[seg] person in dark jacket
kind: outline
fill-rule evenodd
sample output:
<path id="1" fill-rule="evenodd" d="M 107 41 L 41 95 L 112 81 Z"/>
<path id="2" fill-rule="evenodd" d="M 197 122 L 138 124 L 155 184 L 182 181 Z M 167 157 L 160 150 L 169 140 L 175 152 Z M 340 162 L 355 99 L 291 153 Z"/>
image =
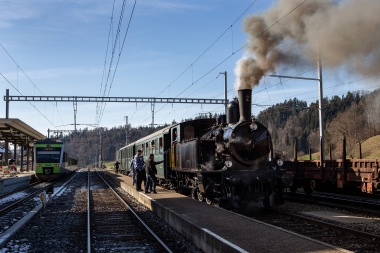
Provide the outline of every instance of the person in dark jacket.
<path id="1" fill-rule="evenodd" d="M 134 162 L 134 167 L 136 170 L 137 175 L 136 190 L 138 191 L 142 191 L 141 185 L 143 180 L 145 185 L 146 185 L 145 171 L 143 158 L 141 154 L 143 152 L 140 150 L 138 150 L 133 162 Z"/>
<path id="2" fill-rule="evenodd" d="M 162 163 L 164 160 L 157 162 L 154 161 L 154 154 L 150 154 L 149 159 L 148 159 L 145 161 L 146 177 L 147 178 L 145 188 L 145 193 L 149 193 L 149 189 L 151 189 L 151 192 L 156 193 L 156 178 L 157 170 L 156 165 Z"/>
<path id="3" fill-rule="evenodd" d="M 119 166 L 120 164 L 117 160 L 114 164 L 115 170 L 117 174 L 119 170 Z"/>

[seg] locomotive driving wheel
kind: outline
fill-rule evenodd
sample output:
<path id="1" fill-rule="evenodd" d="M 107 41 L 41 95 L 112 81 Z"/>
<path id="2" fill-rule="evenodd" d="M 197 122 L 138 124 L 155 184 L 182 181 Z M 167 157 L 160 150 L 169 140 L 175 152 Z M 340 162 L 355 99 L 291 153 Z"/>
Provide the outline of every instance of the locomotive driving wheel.
<path id="1" fill-rule="evenodd" d="M 195 188 L 192 188 L 191 193 L 191 195 L 192 199 L 197 199 L 197 187 L 193 187 Z"/>
<path id="2" fill-rule="evenodd" d="M 202 202 L 203 200 L 204 202 L 204 197 L 202 193 L 197 186 L 196 191 L 196 195 L 198 200 Z"/>
<path id="3" fill-rule="evenodd" d="M 204 202 L 204 196 L 203 195 L 197 187 L 197 196 L 198 200 L 202 202 L 203 200 Z"/>
<path id="4" fill-rule="evenodd" d="M 214 201 L 210 198 L 206 197 L 205 200 L 207 204 L 212 205 L 214 204 Z"/>
<path id="5" fill-rule="evenodd" d="M 191 196 L 193 199 L 197 199 L 202 202 L 205 199 L 203 195 L 200 191 L 198 187 L 194 187 L 192 190 Z"/>

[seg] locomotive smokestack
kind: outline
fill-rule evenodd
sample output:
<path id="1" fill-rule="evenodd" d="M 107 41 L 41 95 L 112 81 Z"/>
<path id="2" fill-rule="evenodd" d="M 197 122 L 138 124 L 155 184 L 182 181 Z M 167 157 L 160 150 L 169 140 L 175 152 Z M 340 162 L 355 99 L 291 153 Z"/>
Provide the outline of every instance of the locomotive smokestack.
<path id="1" fill-rule="evenodd" d="M 239 105 L 240 117 L 239 122 L 245 121 L 246 120 L 250 120 L 251 116 L 251 100 L 252 90 L 250 89 L 240 89 L 242 90 L 238 90 Z"/>

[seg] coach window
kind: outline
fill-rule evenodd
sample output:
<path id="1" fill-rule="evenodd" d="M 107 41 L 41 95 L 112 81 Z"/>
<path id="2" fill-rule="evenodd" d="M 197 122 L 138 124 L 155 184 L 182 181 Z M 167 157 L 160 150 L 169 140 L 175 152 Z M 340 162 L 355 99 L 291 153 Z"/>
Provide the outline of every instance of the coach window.
<path id="1" fill-rule="evenodd" d="M 162 154 L 163 152 L 163 139 L 161 136 L 159 139 L 159 154 Z"/>
<path id="2" fill-rule="evenodd" d="M 154 153 L 155 146 L 155 142 L 153 139 L 150 143 L 151 145 L 150 149 L 150 153 Z"/>
<path id="3" fill-rule="evenodd" d="M 159 144 L 158 139 L 156 139 L 155 142 L 155 152 L 153 153 L 158 154 L 159 154 L 159 147 L 158 142 Z"/>
<path id="4" fill-rule="evenodd" d="M 184 139 L 189 140 L 189 139 L 193 139 L 194 137 L 194 127 L 192 126 L 186 126 L 184 129 Z"/>
<path id="5" fill-rule="evenodd" d="M 177 137 L 177 132 L 178 134 L 177 129 L 178 128 L 174 128 L 172 131 L 172 141 L 177 141 L 178 140 Z"/>

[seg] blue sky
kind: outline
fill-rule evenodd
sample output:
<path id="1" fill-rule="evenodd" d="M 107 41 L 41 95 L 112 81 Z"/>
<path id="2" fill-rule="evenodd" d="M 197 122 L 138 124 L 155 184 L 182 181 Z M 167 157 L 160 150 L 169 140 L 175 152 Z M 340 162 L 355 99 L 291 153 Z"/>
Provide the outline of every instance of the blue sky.
<path id="1" fill-rule="evenodd" d="M 236 78 L 234 71 L 237 61 L 245 54 L 242 48 L 247 42 L 248 37 L 242 28 L 243 17 L 253 14 L 259 14 L 278 1 L 259 0 L 255 1 L 241 0 L 237 1 L 227 0 L 190 1 L 178 0 L 151 0 L 137 1 L 132 15 L 134 1 L 126 1 L 119 40 L 117 40 L 113 63 L 110 69 L 110 60 L 123 1 L 89 0 L 1 0 L 0 5 L 1 14 L 0 19 L 0 95 L 0 118 L 5 118 L 5 106 L 4 97 L 6 89 L 10 89 L 10 95 L 86 96 L 145 97 L 224 98 L 224 77 L 218 73 L 228 71 L 228 100 L 236 96 L 233 86 Z M 45 135 L 48 129 L 74 129 L 74 112 L 72 103 L 29 102 L 10 102 L 10 118 L 18 118 Z M 290 80 L 266 77 L 253 90 L 253 115 L 269 106 L 293 98 L 314 102 L 318 99 L 318 87 L 316 82 Z M 106 103 L 99 126 L 108 128 L 124 125 L 126 115 L 133 127 L 151 124 L 151 104 L 131 103 Z M 379 87 L 379 81 L 346 74 L 344 69 L 326 70 L 324 72 L 324 96 L 343 95 L 348 91 L 373 90 Z M 224 107 L 219 105 L 166 104 L 155 104 L 155 124 L 162 124 L 194 117 L 201 113 L 224 113 Z M 77 103 L 77 128 L 90 127 L 100 121 L 96 103 Z M 277 70 L 276 74 L 294 75 L 317 78 L 317 71 L 313 62 Z M 102 73 L 110 70 L 111 75 L 112 82 L 106 82 Z M 113 9 L 113 25 L 110 24 Z M 120 54 L 123 41 L 124 45 Z"/>

